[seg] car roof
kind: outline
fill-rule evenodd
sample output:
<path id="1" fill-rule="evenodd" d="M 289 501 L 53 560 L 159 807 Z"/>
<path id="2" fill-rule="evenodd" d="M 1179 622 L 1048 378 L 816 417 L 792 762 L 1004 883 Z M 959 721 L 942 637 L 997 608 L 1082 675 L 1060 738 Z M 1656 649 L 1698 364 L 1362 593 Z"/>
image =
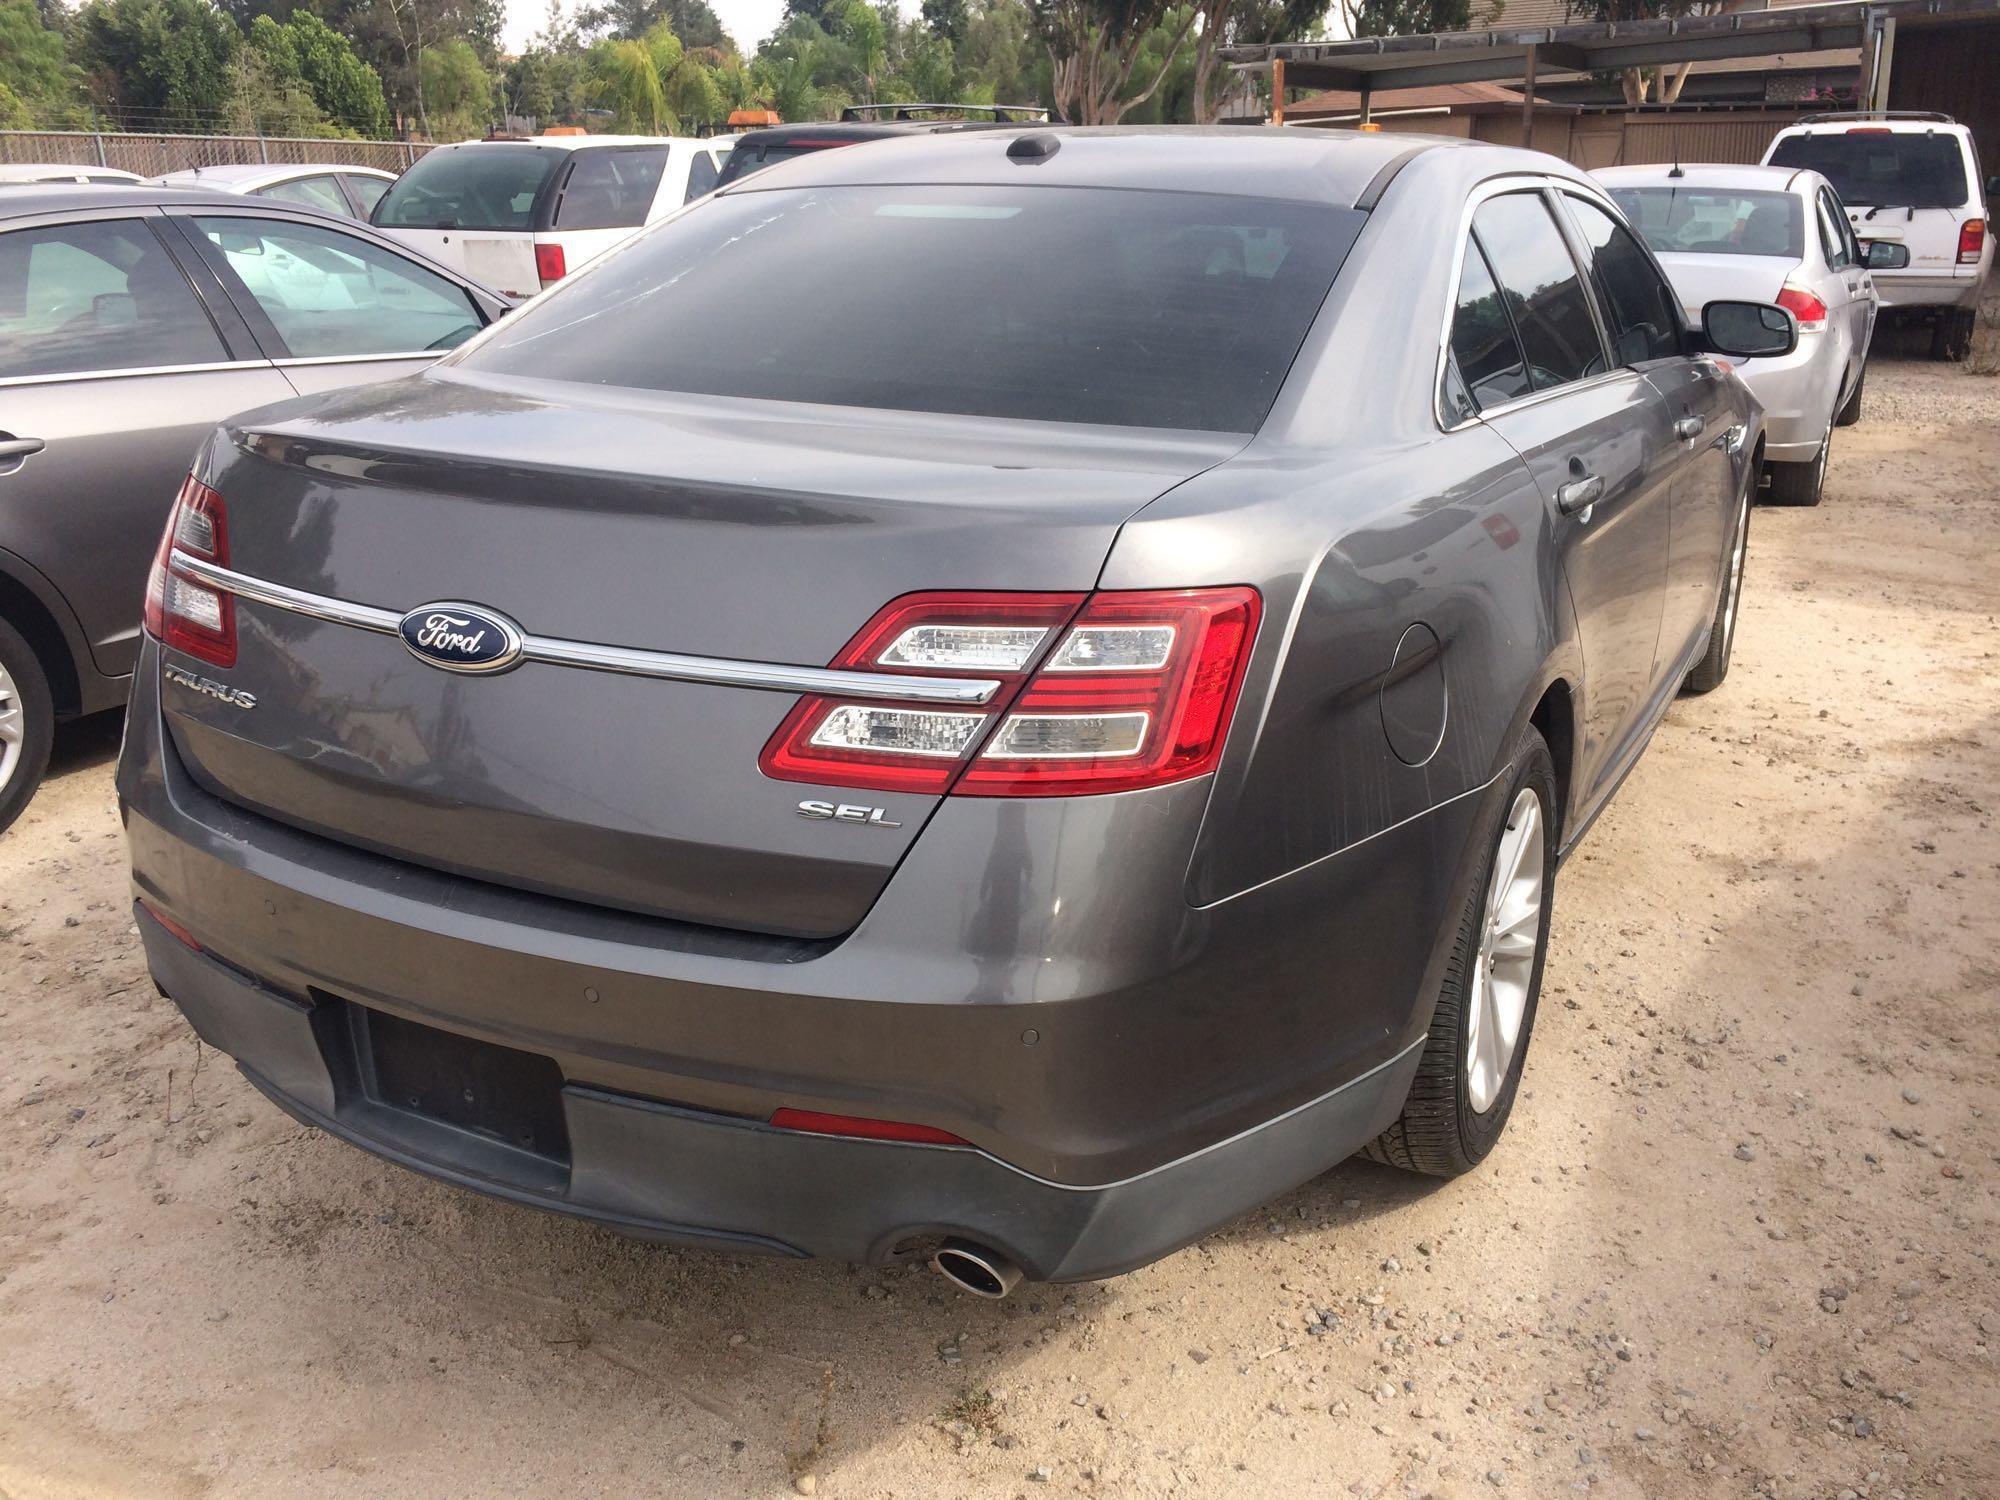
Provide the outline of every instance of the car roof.
<path id="1" fill-rule="evenodd" d="M 1015 125 L 943 132 L 894 132 L 865 151 L 827 150 L 803 155 L 746 176 L 718 191 L 725 195 L 811 185 L 1017 184 L 1145 188 L 1353 204 L 1384 169 L 1420 151 L 1447 147 L 1497 153 L 1503 149 L 1452 138 L 1335 130 L 1229 126 L 1068 127 Z M 1008 156 L 1011 145 L 1022 138 L 1053 139 L 1056 151 L 1027 160 Z M 1547 162 L 1552 171 L 1562 164 L 1513 150 L 1511 156 Z"/>
<path id="2" fill-rule="evenodd" d="M 20 163 L 0 162 L 0 183 L 12 185 L 43 180 L 43 173 L 53 176 L 108 175 L 137 182 L 143 179 L 122 169 L 77 163 L 24 162 Z"/>
<path id="3" fill-rule="evenodd" d="M 1595 169 L 1589 174 L 1608 187 L 1637 185 L 1676 186 L 1772 191 L 1786 191 L 1794 187 L 1796 179 L 1821 180 L 1818 173 L 1804 168 L 1743 164 L 1655 164 L 1651 165 L 1630 165 Z"/>
<path id="4" fill-rule="evenodd" d="M 177 186 L 205 183 L 255 185 L 296 177 L 341 172 L 374 175 L 393 179 L 394 174 L 376 168 L 344 163 L 231 163 L 182 169 L 160 175 L 154 181 Z"/>
<path id="5" fill-rule="evenodd" d="M 52 213 L 125 207 L 138 208 L 167 205 L 206 206 L 241 212 L 247 207 L 241 195 L 226 190 L 185 188 L 147 184 L 37 184 L 12 187 L 0 198 L 0 220 Z M 259 211 L 275 211 L 321 220 L 351 229 L 356 222 L 352 218 L 294 203 L 257 203 Z"/>
<path id="6" fill-rule="evenodd" d="M 453 151 L 503 145 L 525 145 L 557 151 L 569 151 L 597 147 L 674 145 L 691 146 L 709 146 L 727 142 L 728 137 L 705 138 L 635 135 L 592 134 L 588 135 L 540 136 L 486 139 L 482 138 L 442 144 L 426 155 L 433 155 L 439 151 Z"/>
<path id="7" fill-rule="evenodd" d="M 1850 117 L 1793 124 L 1781 129 L 1774 138 L 1790 136 L 1842 136 L 1850 134 L 1907 133 L 1912 134 L 1942 133 L 1958 138 L 1970 138 L 1971 130 L 1966 124 L 1948 118 L 1902 119 L 1857 114 Z"/>
<path id="8" fill-rule="evenodd" d="M 848 143 L 909 136 L 949 133 L 971 129 L 979 130 L 1045 128 L 1024 122 L 1000 122 L 991 120 L 911 121 L 874 120 L 867 121 L 800 122 L 764 127 L 744 132 L 736 138 L 739 147 L 781 145 L 801 137 L 831 142 Z"/>

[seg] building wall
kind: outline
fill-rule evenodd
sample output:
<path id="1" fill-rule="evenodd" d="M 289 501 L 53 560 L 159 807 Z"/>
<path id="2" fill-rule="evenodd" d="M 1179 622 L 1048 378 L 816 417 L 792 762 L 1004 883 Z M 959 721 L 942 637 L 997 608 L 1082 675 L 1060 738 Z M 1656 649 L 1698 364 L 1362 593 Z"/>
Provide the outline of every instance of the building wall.
<path id="1" fill-rule="evenodd" d="M 2000 172 L 2000 21 L 1981 20 L 1924 26 L 1898 25 L 1889 74 L 1889 108 L 1933 111 L 1947 112 L 1972 129 L 1983 172 L 1989 176 Z"/>

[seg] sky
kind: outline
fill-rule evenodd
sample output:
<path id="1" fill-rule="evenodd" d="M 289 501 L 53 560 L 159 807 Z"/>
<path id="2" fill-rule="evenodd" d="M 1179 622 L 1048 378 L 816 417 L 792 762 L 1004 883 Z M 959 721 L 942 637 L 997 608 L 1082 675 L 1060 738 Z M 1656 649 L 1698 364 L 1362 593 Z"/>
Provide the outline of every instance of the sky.
<path id="1" fill-rule="evenodd" d="M 711 0 L 712 7 L 745 56 L 755 52 L 759 43 L 775 29 L 783 10 L 783 0 Z M 503 48 L 509 52 L 518 52 L 547 24 L 548 0 L 507 0 L 507 20 L 502 35 Z"/>

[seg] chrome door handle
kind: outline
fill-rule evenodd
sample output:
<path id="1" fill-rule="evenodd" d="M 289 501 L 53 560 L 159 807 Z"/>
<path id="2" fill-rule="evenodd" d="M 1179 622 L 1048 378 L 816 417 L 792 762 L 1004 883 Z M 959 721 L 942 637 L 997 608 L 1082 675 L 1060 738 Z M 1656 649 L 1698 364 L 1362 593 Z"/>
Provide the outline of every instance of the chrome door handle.
<path id="1" fill-rule="evenodd" d="M 1691 440 L 1699 437 L 1706 427 L 1705 418 L 1698 415 L 1687 415 L 1674 422 L 1674 432 L 1678 438 Z"/>
<path id="2" fill-rule="evenodd" d="M 1557 508 L 1563 515 L 1574 515 L 1588 509 L 1602 498 L 1605 487 L 1603 478 L 1598 475 L 1589 475 L 1564 484 L 1557 491 Z"/>
<path id="3" fill-rule="evenodd" d="M 0 462 L 25 458 L 44 451 L 45 441 L 36 438 L 0 438 Z"/>

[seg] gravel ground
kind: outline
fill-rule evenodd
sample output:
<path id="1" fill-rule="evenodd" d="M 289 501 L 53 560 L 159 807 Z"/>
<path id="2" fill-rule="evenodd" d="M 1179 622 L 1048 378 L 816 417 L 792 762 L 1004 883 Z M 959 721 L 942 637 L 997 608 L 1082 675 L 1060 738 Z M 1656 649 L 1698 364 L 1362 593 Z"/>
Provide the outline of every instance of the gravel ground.
<path id="1" fill-rule="evenodd" d="M 1756 513 L 1735 675 L 1717 695 L 1676 704 L 1640 769 L 1562 876 L 1541 1021 L 1509 1138 L 1479 1174 L 1440 1185 L 1354 1161 L 1158 1265 L 1113 1282 L 975 1303 L 923 1272 L 748 1261 L 647 1246 L 433 1185 L 297 1127 L 254 1094 L 149 988 L 132 935 L 110 773 L 116 723 L 72 729 L 52 784 L 0 846 L 0 1486 L 3 1496 L 599 1494 L 904 1496 L 1197 1495 L 1991 1496 L 1999 1493 L 2000 1115 L 1994 1035 L 2000 1016 L 2000 689 L 2000 388 L 1926 364 L 1883 362 L 1870 371 L 1868 421 L 1841 433 L 1823 508 Z"/>

